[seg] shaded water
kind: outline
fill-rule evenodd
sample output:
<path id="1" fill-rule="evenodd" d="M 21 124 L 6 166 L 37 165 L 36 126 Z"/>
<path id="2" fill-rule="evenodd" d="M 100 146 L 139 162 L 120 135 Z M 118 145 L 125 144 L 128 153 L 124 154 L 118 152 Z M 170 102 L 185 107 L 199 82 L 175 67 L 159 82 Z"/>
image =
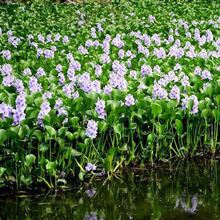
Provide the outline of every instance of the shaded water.
<path id="1" fill-rule="evenodd" d="M 167 165 L 163 167 L 132 172 L 130 171 L 126 172 L 105 183 L 99 180 L 94 181 L 92 185 L 87 187 L 78 187 L 81 189 L 64 192 L 54 192 L 48 196 L 42 195 L 30 195 L 24 198 L 18 197 L 0 197 L 0 219 L 58 219 L 89 219 L 93 220 L 98 219 L 189 219 L 220 219 L 220 164 L 214 161 L 206 161 L 200 162 L 184 161 Z"/>

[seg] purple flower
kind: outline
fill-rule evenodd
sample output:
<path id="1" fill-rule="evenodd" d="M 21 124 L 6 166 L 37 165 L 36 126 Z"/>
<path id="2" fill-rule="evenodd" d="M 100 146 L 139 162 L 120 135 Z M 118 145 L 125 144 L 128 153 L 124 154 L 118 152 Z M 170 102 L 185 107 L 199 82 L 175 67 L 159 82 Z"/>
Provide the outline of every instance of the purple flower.
<path id="1" fill-rule="evenodd" d="M 78 91 L 77 91 L 73 93 L 72 97 L 75 99 L 79 97 L 79 95 Z"/>
<path id="2" fill-rule="evenodd" d="M 124 46 L 124 42 L 122 41 L 120 37 L 121 37 L 120 34 L 115 35 L 117 36 L 112 40 L 112 45 L 114 45 L 118 47 L 118 48 L 122 48 Z"/>
<path id="3" fill-rule="evenodd" d="M 51 46 L 51 50 L 54 52 L 57 51 L 57 50 L 56 46 Z"/>
<path id="4" fill-rule="evenodd" d="M 31 93 L 37 92 L 41 92 L 42 91 L 42 87 L 40 83 L 39 85 L 36 78 L 32 76 L 29 81 L 29 88 Z"/>
<path id="5" fill-rule="evenodd" d="M 94 85 L 90 78 L 90 74 L 87 72 L 79 76 L 78 81 L 78 86 L 86 93 L 88 93 L 92 91 L 95 91 Z"/>
<path id="6" fill-rule="evenodd" d="M 28 40 L 34 39 L 33 35 L 31 34 L 28 35 Z"/>
<path id="7" fill-rule="evenodd" d="M 8 30 L 10 31 L 7 31 L 7 35 L 10 36 L 12 36 L 13 33 L 12 30 Z"/>
<path id="8" fill-rule="evenodd" d="M 71 96 L 72 92 L 71 84 L 65 84 L 67 85 L 63 86 L 63 89 L 62 89 L 64 93 L 68 96 Z"/>
<path id="9" fill-rule="evenodd" d="M 39 124 L 43 127 L 44 125 L 42 120 L 44 116 L 49 114 L 51 110 L 50 105 L 51 104 L 47 101 L 44 101 L 41 105 L 39 114 L 38 115 L 38 124 Z"/>
<path id="10" fill-rule="evenodd" d="M 90 39 L 88 39 L 85 44 L 85 46 L 89 48 L 90 47 L 94 45 L 92 40 Z"/>
<path id="11" fill-rule="evenodd" d="M 9 75 L 12 71 L 13 70 L 11 65 L 9 64 L 4 64 L 1 68 L 1 72 L 3 76 L 5 75 Z"/>
<path id="12" fill-rule="evenodd" d="M 155 18 L 153 15 L 149 15 L 148 18 L 148 19 L 150 23 L 154 23 L 156 19 Z"/>
<path id="13" fill-rule="evenodd" d="M 16 88 L 16 92 L 19 93 L 21 93 L 23 91 L 24 87 L 23 82 L 20 80 L 18 78 L 14 84 L 15 88 Z"/>
<path id="14" fill-rule="evenodd" d="M 109 95 L 111 95 L 111 93 L 113 89 L 111 85 L 107 84 L 107 86 L 106 84 L 103 90 L 105 91 L 103 92 Z"/>
<path id="15" fill-rule="evenodd" d="M 205 89 L 211 84 L 208 82 L 203 84 L 203 89 Z"/>
<path id="16" fill-rule="evenodd" d="M 41 34 L 38 35 L 38 40 L 43 43 L 45 42 L 44 36 Z"/>
<path id="17" fill-rule="evenodd" d="M 160 73 L 161 72 L 160 67 L 161 66 L 156 65 L 155 67 L 154 65 L 153 71 Z"/>
<path id="18" fill-rule="evenodd" d="M 180 97 L 180 91 L 179 87 L 178 87 L 175 85 L 174 85 L 171 90 L 169 96 L 170 94 L 170 98 L 172 99 L 176 99 L 179 103 Z"/>
<path id="19" fill-rule="evenodd" d="M 59 109 L 58 108 L 58 112 L 57 116 L 60 117 L 62 115 L 63 115 L 67 116 L 68 114 L 64 107 L 63 107 Z"/>
<path id="20" fill-rule="evenodd" d="M 27 75 L 31 75 L 32 73 L 30 68 L 26 68 L 23 72 L 25 76 Z"/>
<path id="21" fill-rule="evenodd" d="M 98 102 L 97 100 L 95 110 L 98 114 L 98 116 L 100 119 L 104 119 L 106 115 L 105 108 L 105 101 L 101 99 L 102 100 L 98 99 Z"/>
<path id="22" fill-rule="evenodd" d="M 103 64 L 108 63 L 112 62 L 111 61 L 110 57 L 106 54 L 102 54 L 101 57 L 102 62 Z"/>
<path id="23" fill-rule="evenodd" d="M 46 49 L 44 52 L 45 56 L 45 59 L 49 58 L 53 58 L 54 56 L 54 51 Z"/>
<path id="24" fill-rule="evenodd" d="M 184 75 L 182 79 L 181 80 L 181 84 L 185 87 L 186 86 L 190 86 L 189 79 L 189 77 L 185 75 Z"/>
<path id="25" fill-rule="evenodd" d="M 54 42 L 55 41 L 59 41 L 61 37 L 61 36 L 58 32 L 55 36 Z"/>
<path id="26" fill-rule="evenodd" d="M 18 125 L 21 121 L 25 119 L 25 115 L 24 111 L 18 108 L 17 107 L 14 111 L 13 109 L 13 125 Z"/>
<path id="27" fill-rule="evenodd" d="M 41 96 L 45 99 L 48 99 L 46 98 L 51 99 L 52 97 L 52 93 L 48 91 L 46 92 Z"/>
<path id="28" fill-rule="evenodd" d="M 24 112 L 26 108 L 27 104 L 26 106 L 26 93 L 22 93 L 18 96 L 17 97 L 15 102 L 16 104 L 16 109 L 13 110 L 13 125 L 18 125 L 21 121 L 25 119 L 25 112 Z"/>
<path id="29" fill-rule="evenodd" d="M 1 54 L 8 60 L 12 59 L 11 58 L 11 54 L 9 50 L 5 50 L 1 51 Z"/>
<path id="30" fill-rule="evenodd" d="M 13 36 L 9 38 L 8 41 L 10 43 L 16 48 L 17 48 L 18 44 L 20 40 L 20 39 L 14 36 Z"/>
<path id="31" fill-rule="evenodd" d="M 87 136 L 93 139 L 96 138 L 97 134 L 98 127 L 97 129 L 98 123 L 93 120 L 90 120 L 87 125 L 86 134 Z"/>
<path id="32" fill-rule="evenodd" d="M 174 68 L 174 70 L 182 70 L 182 66 L 178 63 L 177 63 Z"/>
<path id="33" fill-rule="evenodd" d="M 0 116 L 4 121 L 5 117 L 12 117 L 13 107 L 10 105 L 8 105 L 3 102 L 3 103 L 0 104 Z"/>
<path id="34" fill-rule="evenodd" d="M 18 108 L 22 110 L 25 110 L 26 108 L 26 95 L 28 94 L 25 93 L 21 93 L 23 94 L 18 95 L 15 102 L 16 106 L 16 108 Z"/>
<path id="35" fill-rule="evenodd" d="M 55 102 L 54 109 L 58 109 L 63 103 L 61 99 L 57 99 Z"/>
<path id="36" fill-rule="evenodd" d="M 91 36 L 92 38 L 96 38 L 97 37 L 95 28 L 93 26 L 91 29 Z"/>
<path id="37" fill-rule="evenodd" d="M 69 43 L 70 42 L 68 36 L 65 35 L 63 38 L 63 44 Z"/>
<path id="38" fill-rule="evenodd" d="M 204 70 L 201 75 L 202 80 L 203 79 L 207 79 L 212 80 L 212 77 L 210 71 L 206 70 Z"/>
<path id="39" fill-rule="evenodd" d="M 90 161 L 88 164 L 87 162 L 87 166 L 85 168 L 87 172 L 96 170 L 96 165 L 91 163 Z"/>
<path id="40" fill-rule="evenodd" d="M 117 88 L 118 82 L 118 78 L 116 73 L 112 72 L 111 74 L 110 72 L 109 79 L 109 80 L 111 87 L 115 88 L 116 86 Z"/>
<path id="41" fill-rule="evenodd" d="M 46 74 L 43 68 L 41 67 L 39 68 L 38 68 L 37 72 L 37 76 L 38 78 L 42 76 L 45 76 Z"/>
<path id="42" fill-rule="evenodd" d="M 76 80 L 75 76 L 75 72 L 73 68 L 70 67 L 67 72 L 67 77 L 68 77 L 70 81 L 75 81 Z"/>
<path id="43" fill-rule="evenodd" d="M 88 50 L 81 45 L 78 47 L 78 51 L 83 54 L 89 54 Z"/>
<path id="44" fill-rule="evenodd" d="M 98 78 L 101 74 L 102 76 L 102 66 L 100 65 L 96 65 L 95 72 L 95 73 Z"/>
<path id="45" fill-rule="evenodd" d="M 128 94 L 125 98 L 125 104 L 126 106 L 130 106 L 135 105 L 135 100 L 133 96 L 134 95 Z"/>
<path id="46" fill-rule="evenodd" d="M 199 53 L 198 56 L 204 59 L 208 57 L 208 55 L 206 49 L 202 49 Z"/>
<path id="47" fill-rule="evenodd" d="M 131 70 L 129 76 L 135 78 L 133 79 L 137 80 L 137 72 L 135 70 Z"/>
<path id="48" fill-rule="evenodd" d="M 93 91 L 98 92 L 96 93 L 101 93 L 101 82 L 99 80 L 95 80 L 91 83 L 93 83 Z"/>
<path id="49" fill-rule="evenodd" d="M 165 89 L 161 87 L 162 86 L 157 83 L 154 84 L 153 93 L 153 100 L 155 100 L 157 96 L 159 99 L 167 99 L 168 95 L 166 90 Z"/>
<path id="50" fill-rule="evenodd" d="M 193 100 L 193 105 L 192 109 L 190 113 L 193 114 L 199 113 L 198 112 L 198 100 L 196 96 L 195 95 L 191 95 L 193 96 L 187 97 L 186 98 L 182 100 L 182 104 L 183 110 L 186 110 L 187 109 L 186 104 L 187 101 L 189 100 Z"/>
<path id="51" fill-rule="evenodd" d="M 40 48 L 38 48 L 37 51 L 37 58 L 38 58 L 44 53 L 42 49 Z"/>
<path id="52" fill-rule="evenodd" d="M 197 75 L 201 75 L 201 68 L 198 66 L 197 66 L 194 71 L 194 74 Z"/>
<path id="53" fill-rule="evenodd" d="M 7 87 L 9 87 L 13 85 L 14 83 L 15 77 L 9 74 L 10 75 L 5 76 L 3 79 L 2 84 Z"/>
<path id="54" fill-rule="evenodd" d="M 58 75 L 59 79 L 59 86 L 63 85 L 65 81 L 65 78 L 64 74 L 60 72 Z"/>
<path id="55" fill-rule="evenodd" d="M 152 75 L 152 69 L 149 65 L 143 64 L 141 68 L 141 75 L 143 76 L 148 75 Z"/>
<path id="56" fill-rule="evenodd" d="M 125 54 L 123 49 L 120 49 L 118 53 L 118 57 L 121 59 L 123 59 Z"/>
<path id="57" fill-rule="evenodd" d="M 142 82 L 141 81 L 138 87 L 138 89 L 146 89 L 147 88 L 145 84 Z"/>
<path id="58" fill-rule="evenodd" d="M 72 59 L 69 65 L 69 67 L 74 69 L 75 71 L 80 70 L 81 70 L 81 64 L 77 61 L 76 61 L 73 59 Z"/>
<path id="59" fill-rule="evenodd" d="M 52 35 L 50 34 L 48 35 L 47 36 L 47 43 L 52 42 Z"/>
<path id="60" fill-rule="evenodd" d="M 58 72 L 62 72 L 62 65 L 58 64 L 56 67 L 56 69 Z"/>

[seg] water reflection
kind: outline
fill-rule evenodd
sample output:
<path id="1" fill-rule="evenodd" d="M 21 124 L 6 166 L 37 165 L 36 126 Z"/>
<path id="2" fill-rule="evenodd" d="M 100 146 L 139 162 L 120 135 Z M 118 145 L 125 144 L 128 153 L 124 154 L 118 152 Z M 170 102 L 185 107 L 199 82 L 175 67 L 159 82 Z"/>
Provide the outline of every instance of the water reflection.
<path id="1" fill-rule="evenodd" d="M 174 209 L 178 208 L 179 204 L 181 204 L 182 209 L 186 211 L 187 212 L 194 213 L 196 211 L 197 205 L 198 204 L 197 201 L 197 197 L 198 196 L 194 195 L 191 200 L 192 207 L 191 208 L 187 206 L 182 197 L 181 199 L 177 198 L 176 203 L 174 208 L 176 208 Z"/>
<path id="2" fill-rule="evenodd" d="M 214 161 L 206 161 L 200 162 L 185 161 L 168 164 L 162 168 L 146 169 L 135 172 L 124 172 L 123 175 L 119 175 L 110 181 L 105 183 L 99 180 L 94 181 L 92 185 L 84 184 L 77 190 L 62 192 L 55 192 L 45 197 L 45 195 L 30 195 L 26 198 L 0 197 L 0 219 L 69 219 L 91 219 L 95 220 L 106 219 L 188 219 L 220 219 L 220 196 L 219 171 L 220 165 Z"/>
<path id="3" fill-rule="evenodd" d="M 85 191 L 88 196 L 88 197 L 92 198 L 96 193 L 96 189 L 95 188 L 91 188 L 93 189 L 85 190 Z"/>

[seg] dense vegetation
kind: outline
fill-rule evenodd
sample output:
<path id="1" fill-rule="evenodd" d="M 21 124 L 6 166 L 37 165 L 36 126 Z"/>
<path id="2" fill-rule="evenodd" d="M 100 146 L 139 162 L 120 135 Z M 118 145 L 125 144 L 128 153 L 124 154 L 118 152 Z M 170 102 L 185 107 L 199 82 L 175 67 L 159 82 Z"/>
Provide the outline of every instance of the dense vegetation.
<path id="1" fill-rule="evenodd" d="M 1 169 L 0 167 L 1 188 L 16 182 L 17 188 L 35 183 L 44 182 L 51 188 L 59 182 L 65 184 L 68 174 L 83 179 L 85 174 L 92 174 L 103 169 L 109 174 L 124 165 L 163 161 L 176 157 L 196 156 L 208 153 L 215 155 L 219 149 L 220 97 L 220 4 L 214 1 L 208 4 L 204 1 L 137 1 L 133 0 L 107 3 L 59 4 L 0 4 L 0 153 Z"/>

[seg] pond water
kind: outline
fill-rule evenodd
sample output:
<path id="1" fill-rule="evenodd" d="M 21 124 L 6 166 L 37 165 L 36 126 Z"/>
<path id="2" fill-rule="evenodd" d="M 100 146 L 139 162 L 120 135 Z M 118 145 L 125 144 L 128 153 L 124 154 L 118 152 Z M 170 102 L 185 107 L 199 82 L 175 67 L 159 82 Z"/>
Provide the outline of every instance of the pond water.
<path id="1" fill-rule="evenodd" d="M 190 161 L 174 162 L 162 167 L 156 167 L 153 169 L 145 169 L 134 172 L 130 171 L 126 171 L 106 182 L 99 180 L 93 181 L 92 185 L 85 184 L 77 189 L 64 192 L 53 192 L 46 195 L 29 195 L 26 197 L 18 195 L 14 196 L 0 197 L 0 219 L 6 220 L 7 219 L 54 219 L 89 219 L 93 220 L 98 219 L 177 219 L 220 219 L 220 163 L 213 161 L 200 161 L 194 162 Z"/>

